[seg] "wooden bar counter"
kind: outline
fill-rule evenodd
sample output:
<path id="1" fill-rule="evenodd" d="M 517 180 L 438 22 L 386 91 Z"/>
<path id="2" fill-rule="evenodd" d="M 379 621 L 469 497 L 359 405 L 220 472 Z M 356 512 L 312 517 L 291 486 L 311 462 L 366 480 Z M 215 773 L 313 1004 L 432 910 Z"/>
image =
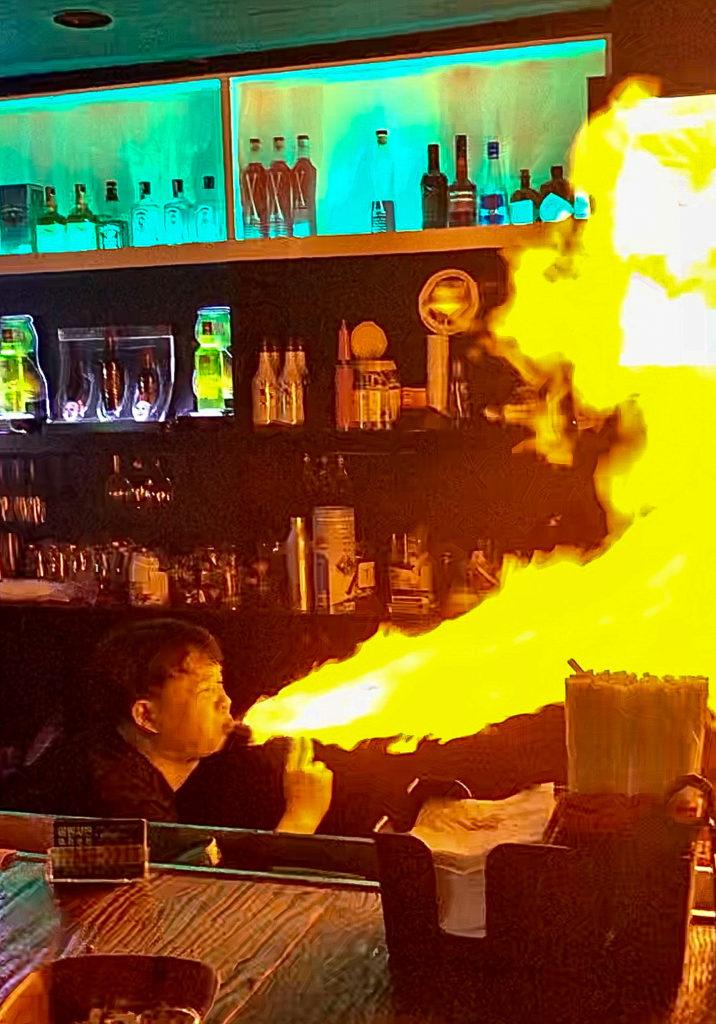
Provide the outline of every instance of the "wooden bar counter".
<path id="1" fill-rule="evenodd" d="M 184 867 L 152 868 L 149 880 L 118 888 L 68 886 L 52 889 L 45 880 L 43 862 L 37 853 L 23 854 L 0 874 L 0 998 L 5 998 L 27 973 L 51 959 L 89 953 L 135 953 L 173 955 L 205 960 L 219 973 L 220 991 L 206 1024 L 321 1022 L 395 1024 L 409 1020 L 393 1011 L 380 894 L 371 881 L 338 887 L 307 872 L 305 884 L 250 879 L 246 876 Z M 668 1013 L 649 1017 L 649 1024 L 711 1024 L 716 1018 L 716 928 L 707 924 L 691 924 L 687 963 L 677 1000 Z M 0 844 L 41 848 L 49 837 L 49 820 L 27 816 L 0 815 Z M 504 1006 L 498 1008 L 486 990 L 484 1002 L 474 1010 L 486 1024 L 505 1023 Z M 425 1014 L 417 1011 L 411 1021 L 428 1021 Z M 529 1019 L 517 1013 L 509 1023 Z"/>

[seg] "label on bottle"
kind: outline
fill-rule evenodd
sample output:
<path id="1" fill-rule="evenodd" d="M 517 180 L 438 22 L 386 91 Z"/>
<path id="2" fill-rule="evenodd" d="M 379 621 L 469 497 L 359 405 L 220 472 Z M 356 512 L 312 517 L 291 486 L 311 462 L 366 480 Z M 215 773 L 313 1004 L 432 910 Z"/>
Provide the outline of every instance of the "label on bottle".
<path id="1" fill-rule="evenodd" d="M 209 243 L 217 241 L 219 238 L 217 227 L 217 220 L 215 211 L 212 206 L 204 205 L 197 210 L 196 217 L 196 229 L 197 241 Z"/>
<path id="2" fill-rule="evenodd" d="M 61 252 L 65 252 L 67 247 L 65 223 L 52 223 L 50 224 L 39 224 L 36 228 L 36 251 L 40 253 Z"/>
<path id="3" fill-rule="evenodd" d="M 67 249 L 70 251 L 86 251 L 96 249 L 96 227 L 94 221 L 68 221 L 66 228 Z"/>
<path id="4" fill-rule="evenodd" d="M 540 205 L 540 218 L 542 222 L 549 223 L 559 222 L 573 216 L 574 211 L 572 205 L 568 201 L 554 193 L 548 193 L 542 201 Z"/>
<path id="5" fill-rule="evenodd" d="M 535 205 L 533 200 L 529 199 L 515 201 L 510 203 L 510 215 L 512 224 L 532 224 L 535 220 Z"/>
<path id="6" fill-rule="evenodd" d="M 578 220 L 584 220 L 589 219 L 591 212 L 591 205 L 589 196 L 583 191 L 575 191 L 574 204 L 574 218 Z"/>
<path id="7" fill-rule="evenodd" d="M 122 226 L 121 222 L 106 222 L 99 227 L 98 234 L 99 249 L 118 249 L 122 248 L 124 244 Z"/>
<path id="8" fill-rule="evenodd" d="M 151 246 L 159 244 L 158 215 L 155 207 L 147 208 L 140 204 L 134 211 L 132 217 L 132 244 L 136 246 Z"/>

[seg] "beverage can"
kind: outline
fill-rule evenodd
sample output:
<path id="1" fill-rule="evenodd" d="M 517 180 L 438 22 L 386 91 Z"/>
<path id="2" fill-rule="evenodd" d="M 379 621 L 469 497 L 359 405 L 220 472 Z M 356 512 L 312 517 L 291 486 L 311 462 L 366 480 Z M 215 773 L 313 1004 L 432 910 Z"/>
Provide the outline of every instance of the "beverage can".
<path id="1" fill-rule="evenodd" d="M 341 506 L 323 506 L 314 509 L 313 518 L 314 570 L 315 610 L 337 614 L 355 611 L 356 564 L 355 515 L 353 508 Z"/>

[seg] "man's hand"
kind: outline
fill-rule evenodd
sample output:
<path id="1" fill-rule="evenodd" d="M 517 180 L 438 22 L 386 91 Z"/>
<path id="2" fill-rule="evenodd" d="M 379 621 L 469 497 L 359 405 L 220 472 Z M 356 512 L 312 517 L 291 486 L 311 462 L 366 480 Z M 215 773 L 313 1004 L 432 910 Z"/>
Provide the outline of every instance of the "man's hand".
<path id="1" fill-rule="evenodd" d="M 284 771 L 284 792 L 286 803 L 285 813 L 276 827 L 276 831 L 309 834 L 314 832 L 327 812 L 331 801 L 333 780 L 333 773 L 321 762 L 314 761 L 312 740 L 300 738 L 291 741 Z"/>

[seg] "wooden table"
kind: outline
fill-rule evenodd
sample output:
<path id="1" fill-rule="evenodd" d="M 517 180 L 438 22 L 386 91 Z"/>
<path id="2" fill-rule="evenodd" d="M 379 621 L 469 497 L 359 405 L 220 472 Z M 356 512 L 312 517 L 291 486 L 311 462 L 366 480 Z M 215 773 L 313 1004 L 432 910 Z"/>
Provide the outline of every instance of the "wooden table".
<path id="1" fill-rule="evenodd" d="M 389 975 L 379 896 L 370 892 L 351 892 L 203 876 L 190 870 L 155 873 L 148 881 L 119 889 L 54 893 L 45 883 L 41 864 L 22 859 L 0 874 L 0 996 L 5 996 L 24 975 L 47 959 L 84 953 L 90 945 L 98 953 L 126 952 L 179 955 L 206 960 L 219 972 L 222 988 L 206 1024 L 242 1024 L 297 1023 L 394 1024 L 398 1019 L 391 1008 Z M 711 1024 L 716 1018 L 716 929 L 706 926 L 691 928 L 689 961 L 677 1003 L 669 1015 L 660 1019 L 671 1024 Z M 493 1020 L 487 1007 L 480 1007 L 481 1020 Z"/>

